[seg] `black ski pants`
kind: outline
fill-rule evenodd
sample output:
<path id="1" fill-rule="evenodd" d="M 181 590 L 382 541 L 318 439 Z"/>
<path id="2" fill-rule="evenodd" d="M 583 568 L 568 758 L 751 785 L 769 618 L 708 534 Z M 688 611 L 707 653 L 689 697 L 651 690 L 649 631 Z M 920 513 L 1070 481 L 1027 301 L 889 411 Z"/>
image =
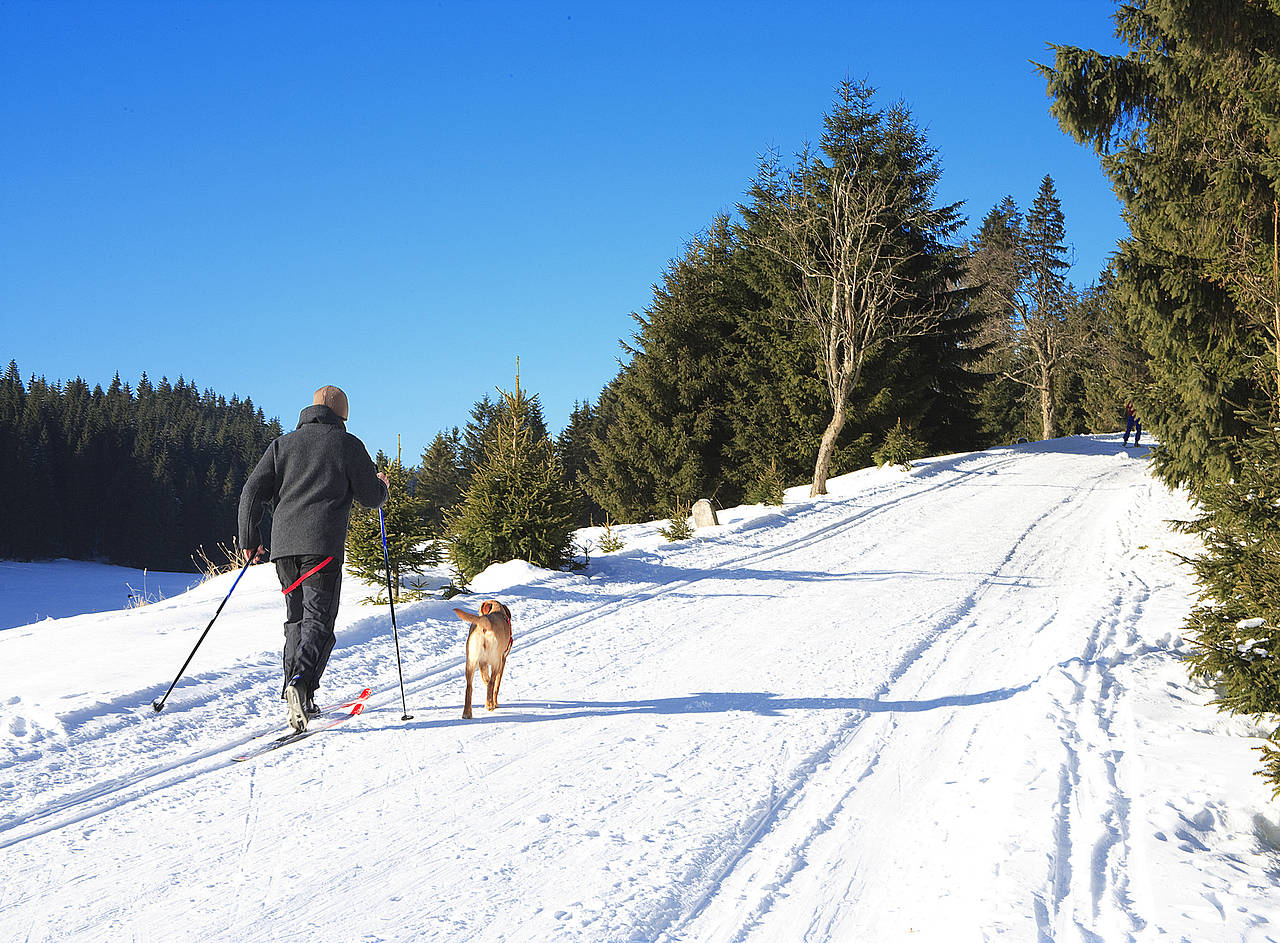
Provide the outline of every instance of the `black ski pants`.
<path id="1" fill-rule="evenodd" d="M 286 619 L 284 627 L 283 673 L 285 687 L 296 676 L 300 677 L 306 695 L 311 696 L 318 687 L 335 643 L 334 625 L 338 611 L 341 590 L 342 558 L 336 557 L 304 579 L 298 580 L 324 561 L 325 556 L 282 556 L 274 561 L 286 600 Z"/>

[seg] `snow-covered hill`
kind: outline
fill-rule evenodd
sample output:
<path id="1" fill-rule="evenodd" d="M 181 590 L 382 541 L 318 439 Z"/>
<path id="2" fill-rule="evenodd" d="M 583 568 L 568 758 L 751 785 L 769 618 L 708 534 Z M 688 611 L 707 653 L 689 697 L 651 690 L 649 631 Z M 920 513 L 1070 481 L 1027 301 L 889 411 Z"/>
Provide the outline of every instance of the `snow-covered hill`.
<path id="1" fill-rule="evenodd" d="M 200 581 L 198 574 L 149 571 L 103 564 L 62 559 L 35 563 L 19 563 L 0 560 L 0 631 L 49 618 L 61 618 L 82 613 L 112 611 L 156 601 L 182 593 Z"/>
<path id="2" fill-rule="evenodd" d="M 231 584 L 228 576 L 143 609 L 47 621 L 0 634 L 0 940 L 45 941 L 976 941 L 1271 940 L 1280 937 L 1280 815 L 1254 771 L 1259 730 L 1217 714 L 1181 668 L 1179 627 L 1194 591 L 1173 553 L 1194 549 L 1164 523 L 1189 514 L 1185 501 L 1148 478 L 1143 453 L 1101 435 L 922 461 L 910 474 L 869 469 L 837 480 L 823 500 L 792 492 L 784 509 L 738 508 L 688 542 L 665 544 L 651 525 L 619 529 L 629 545 L 577 573 L 546 573 L 515 562 L 490 569 L 474 587 L 514 610 L 516 639 L 497 712 L 461 721 L 463 624 L 449 610 L 479 599 L 419 602 L 397 608 L 410 720 L 404 723 L 387 609 L 354 604 L 362 592 L 350 581 L 322 701 L 374 686 L 370 710 L 349 724 L 241 765 L 230 762 L 252 737 L 281 729 L 278 668 L 282 604 L 271 568 L 251 568 L 161 715 L 150 711 Z"/>

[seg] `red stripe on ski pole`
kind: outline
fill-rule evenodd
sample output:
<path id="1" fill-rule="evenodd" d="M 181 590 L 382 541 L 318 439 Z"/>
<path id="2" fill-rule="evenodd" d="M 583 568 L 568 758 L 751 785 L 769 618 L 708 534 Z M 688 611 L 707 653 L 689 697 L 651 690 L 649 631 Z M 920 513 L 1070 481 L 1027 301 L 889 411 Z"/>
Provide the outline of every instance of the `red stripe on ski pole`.
<path id="1" fill-rule="evenodd" d="M 292 584 L 287 588 L 282 590 L 282 594 L 287 595 L 295 589 L 308 578 L 322 569 L 333 560 L 334 557 L 330 556 L 313 568 L 302 575 Z"/>

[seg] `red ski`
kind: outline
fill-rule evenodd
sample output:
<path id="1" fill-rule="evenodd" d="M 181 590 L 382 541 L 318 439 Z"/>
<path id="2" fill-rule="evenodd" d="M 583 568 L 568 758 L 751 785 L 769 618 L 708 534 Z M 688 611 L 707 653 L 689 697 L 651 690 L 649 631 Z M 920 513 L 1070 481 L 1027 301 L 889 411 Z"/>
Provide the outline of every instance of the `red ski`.
<path id="1" fill-rule="evenodd" d="M 334 728 L 361 714 L 371 693 L 371 688 L 365 688 L 356 698 L 332 708 L 328 708 L 310 722 L 306 730 L 299 732 L 291 732 L 234 757 L 234 762 L 243 762 L 264 754 L 307 738 L 317 733 Z M 340 712 L 336 717 L 328 717 L 334 710 Z"/>

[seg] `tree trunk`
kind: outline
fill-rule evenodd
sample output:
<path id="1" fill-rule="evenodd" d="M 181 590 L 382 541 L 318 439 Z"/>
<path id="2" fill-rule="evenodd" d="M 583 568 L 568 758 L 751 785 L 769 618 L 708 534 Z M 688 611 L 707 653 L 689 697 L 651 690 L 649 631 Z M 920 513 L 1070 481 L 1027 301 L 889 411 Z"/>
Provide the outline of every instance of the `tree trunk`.
<path id="1" fill-rule="evenodd" d="M 1053 376 L 1048 367 L 1042 365 L 1040 391 L 1042 418 L 1042 438 L 1047 440 L 1057 437 L 1056 403 L 1053 386 Z"/>
<path id="2" fill-rule="evenodd" d="M 846 419 L 846 408 L 842 401 L 834 409 L 832 418 L 822 437 L 815 468 L 810 497 L 814 497 L 827 494 L 826 484 L 828 479 L 831 461 L 837 441 Z"/>

